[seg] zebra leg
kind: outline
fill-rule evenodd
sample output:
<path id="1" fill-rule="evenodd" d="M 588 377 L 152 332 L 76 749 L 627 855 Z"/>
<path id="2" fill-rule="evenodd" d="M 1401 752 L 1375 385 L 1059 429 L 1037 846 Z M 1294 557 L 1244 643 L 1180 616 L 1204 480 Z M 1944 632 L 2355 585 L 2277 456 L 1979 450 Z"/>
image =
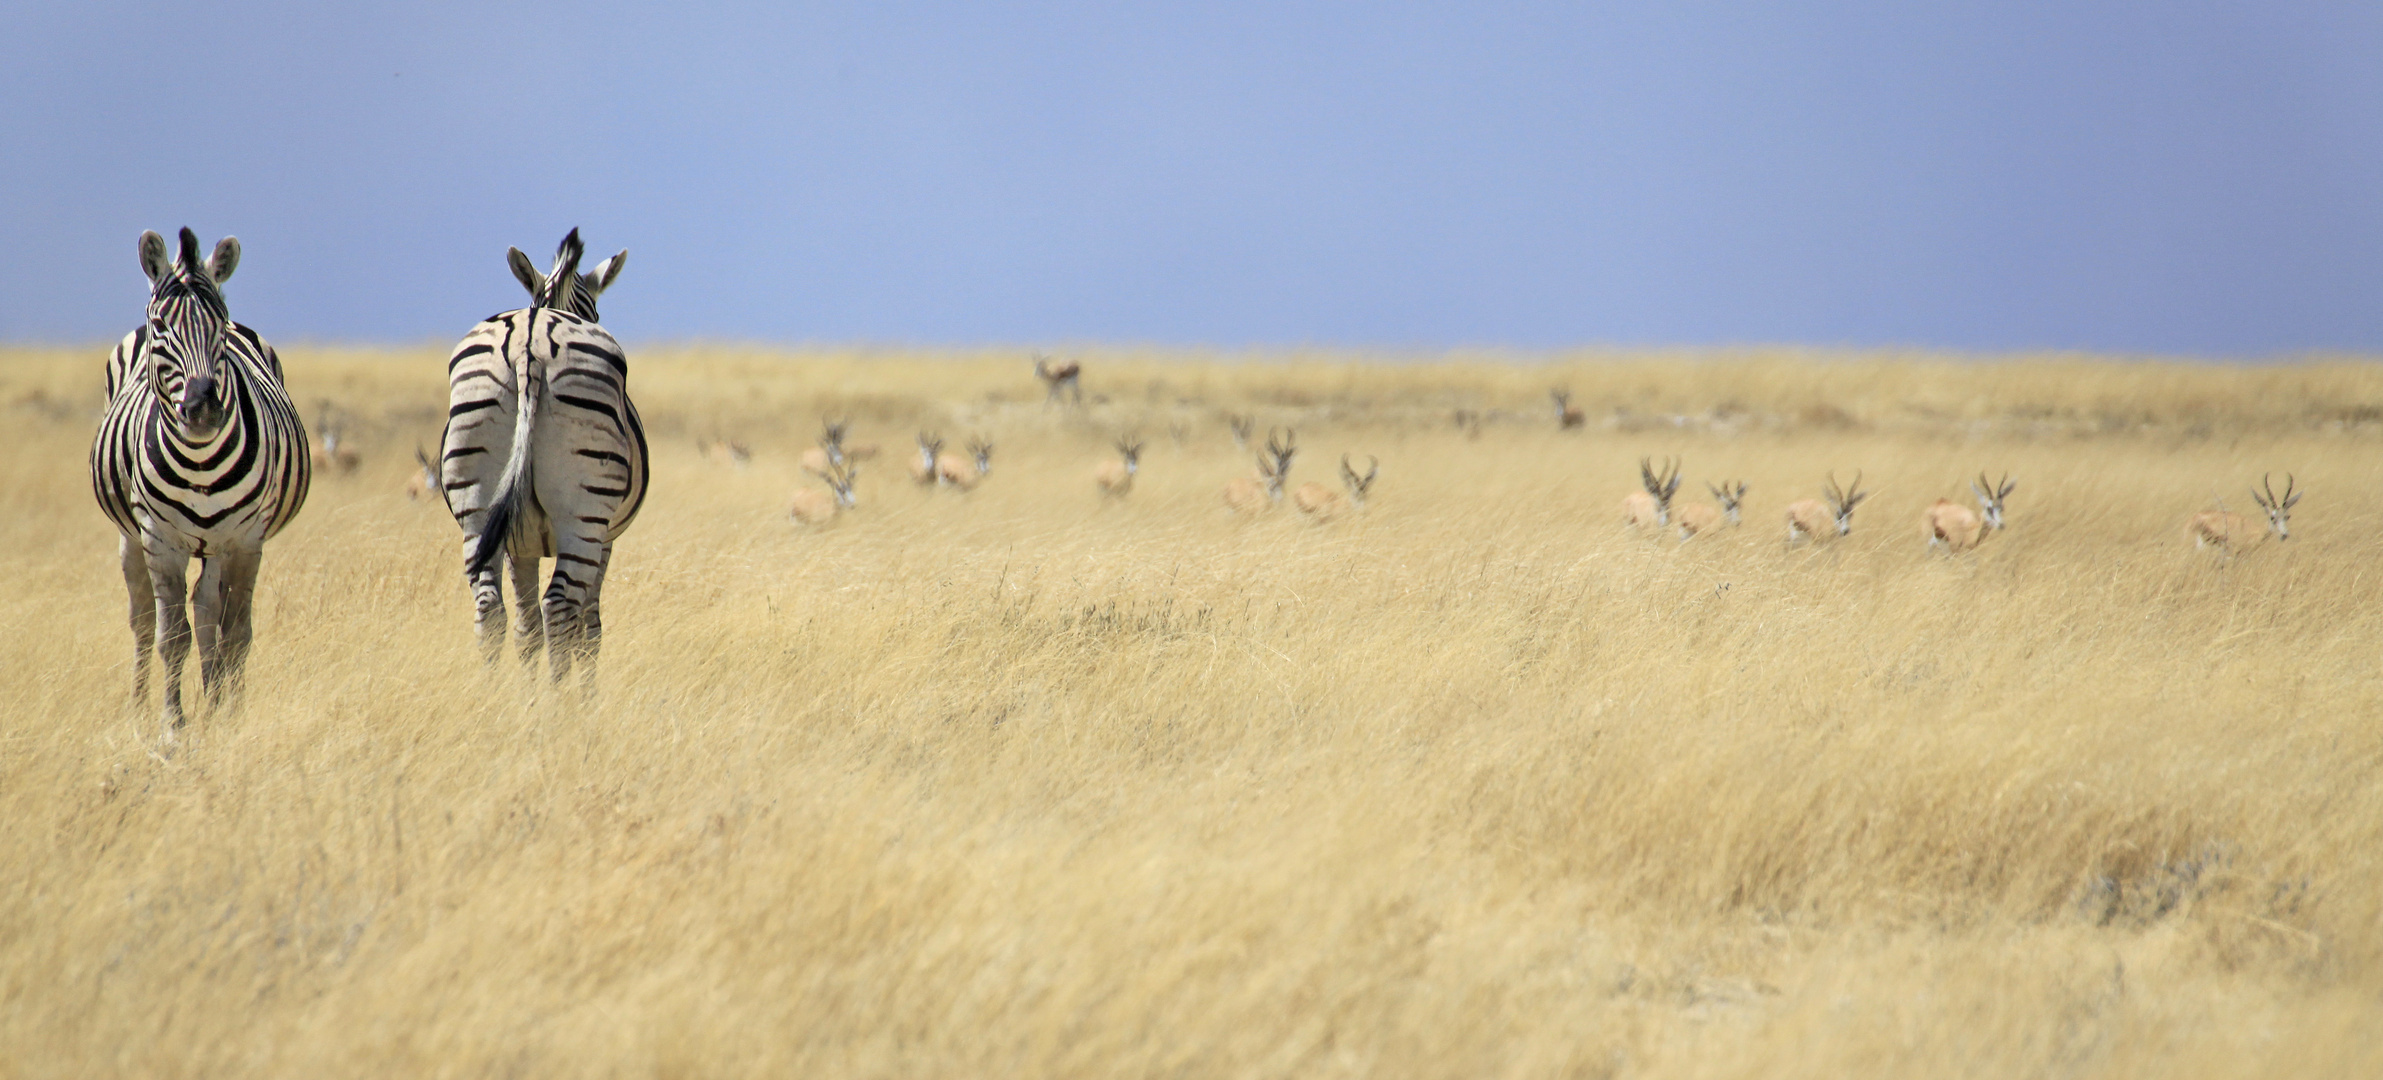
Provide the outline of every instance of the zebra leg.
<path id="1" fill-rule="evenodd" d="M 558 536 L 556 565 L 544 597 L 544 611 L 549 643 L 549 660 L 553 681 L 563 682 L 574 662 L 593 659 L 585 616 L 596 590 L 600 587 L 607 545 L 601 541 L 590 542 L 575 536 Z"/>
<path id="2" fill-rule="evenodd" d="M 181 693 L 184 664 L 191 647 L 191 627 L 185 607 L 188 590 L 186 576 L 188 556 L 180 552 L 159 548 L 147 548 L 144 553 L 153 593 L 159 634 L 158 650 L 162 666 L 164 707 L 165 741 L 171 743 L 177 730 L 185 724 Z"/>
<path id="3" fill-rule="evenodd" d="M 244 687 L 245 665 L 253 635 L 253 594 L 261 559 L 260 549 L 255 551 L 233 551 L 221 557 L 225 565 L 220 605 L 221 630 L 218 675 L 222 703 L 235 710 L 240 704 Z"/>
<path id="4" fill-rule="evenodd" d="M 538 598 L 540 594 L 538 576 L 540 556 L 533 554 L 525 558 L 515 557 L 510 559 L 510 575 L 517 617 L 516 634 L 520 661 L 526 666 L 534 663 L 547 638 L 547 626 Z"/>
<path id="5" fill-rule="evenodd" d="M 155 646 L 158 611 L 155 594 L 142 547 L 130 534 L 120 534 L 120 562 L 129 597 L 129 620 L 136 642 L 133 670 L 132 704 L 135 711 L 144 708 L 147 699 L 150 656 Z"/>
<path id="6" fill-rule="evenodd" d="M 593 694 L 596 662 L 600 654 L 601 636 L 600 595 L 612 545 L 607 541 L 599 552 L 597 565 L 592 569 L 592 579 L 588 586 L 585 601 L 580 613 L 580 634 L 584 656 L 584 665 L 581 669 L 583 691 Z"/>
<path id="7" fill-rule="evenodd" d="M 472 590 L 475 603 L 475 634 L 489 665 L 495 665 L 504 642 L 505 628 L 503 594 L 497 570 L 494 565 L 474 573 L 469 567 L 479 539 L 468 532 L 464 539 L 464 554 L 467 570 L 467 583 Z"/>
<path id="8" fill-rule="evenodd" d="M 220 708 L 223 676 L 223 593 L 228 559 L 222 552 L 200 558 L 200 571 L 191 602 L 193 630 L 199 655 L 202 695 L 211 714 Z"/>

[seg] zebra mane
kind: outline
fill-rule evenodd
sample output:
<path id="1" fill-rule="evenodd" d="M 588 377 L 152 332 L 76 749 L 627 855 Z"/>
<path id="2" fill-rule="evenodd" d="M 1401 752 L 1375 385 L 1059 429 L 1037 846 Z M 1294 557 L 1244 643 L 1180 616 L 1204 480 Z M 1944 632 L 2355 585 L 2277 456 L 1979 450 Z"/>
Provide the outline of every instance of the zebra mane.
<path id="1" fill-rule="evenodd" d="M 578 281 L 577 266 L 585 250 L 577 229 L 573 228 L 559 245 L 555 262 L 542 290 L 533 296 L 533 307 L 572 310 Z"/>
<path id="2" fill-rule="evenodd" d="M 172 269 L 157 281 L 153 288 L 152 303 L 167 302 L 180 299 L 194 300 L 213 318 L 228 320 L 228 306 L 217 283 L 206 269 L 206 265 L 198 250 L 198 239 L 192 230 L 185 226 L 180 232 L 180 253 Z"/>

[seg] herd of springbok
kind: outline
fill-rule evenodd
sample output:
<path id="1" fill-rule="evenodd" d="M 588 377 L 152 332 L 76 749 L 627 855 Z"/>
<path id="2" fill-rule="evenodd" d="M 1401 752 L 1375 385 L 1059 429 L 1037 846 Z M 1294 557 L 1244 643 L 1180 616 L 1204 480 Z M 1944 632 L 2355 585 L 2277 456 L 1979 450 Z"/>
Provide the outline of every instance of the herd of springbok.
<path id="1" fill-rule="evenodd" d="M 1623 522 L 1632 529 L 1658 535 L 1675 529 L 1680 542 L 1739 523 L 1742 501 L 1748 489 L 1742 480 L 1707 485 L 1715 504 L 1692 504 L 1674 509 L 1671 503 L 1680 483 L 1678 462 L 1667 459 L 1660 468 L 1646 457 L 1640 461 L 1641 488 L 1626 495 L 1621 504 Z M 1982 472 L 1970 485 L 1978 504 L 1975 510 L 1941 496 L 1921 514 L 1922 535 L 1930 549 L 1956 553 L 1973 550 L 2004 526 L 2005 502 L 2017 485 L 2006 475 L 1997 483 Z M 2302 496 L 2289 474 L 2285 493 L 2276 494 L 2268 476 L 2250 494 L 2266 516 L 2263 528 L 2246 516 L 2221 509 L 2194 514 L 2184 533 L 2197 549 L 2216 547 L 2232 553 L 2270 538 L 2289 540 L 2289 512 Z M 1819 499 L 1803 499 L 1790 503 L 1785 510 L 1787 546 L 1825 541 L 1850 534 L 1854 509 L 1871 493 L 1862 490 L 1859 471 L 1850 485 L 1840 485 L 1831 473 Z"/>
<path id="2" fill-rule="evenodd" d="M 1739 526 L 1748 485 L 1739 479 L 1704 484 L 1712 501 L 1673 505 L 1682 481 L 1679 461 L 1639 460 L 1640 487 L 1621 500 L 1624 527 L 1651 536 L 1673 536 L 1681 543 Z M 847 444 L 847 422 L 826 420 L 816 445 L 801 453 L 800 467 L 825 485 L 797 490 L 789 505 L 789 517 L 805 525 L 827 524 L 853 508 L 861 463 L 879 455 L 876 444 Z M 2270 539 L 2289 540 L 2289 514 L 2304 494 L 2290 475 L 2280 496 L 2266 477 L 2250 494 L 2265 520 L 2221 508 L 2192 515 L 2183 534 L 2197 548 L 2236 552 Z M 1939 497 L 1921 513 L 1921 533 L 1931 551 L 1970 552 L 2005 527 L 2005 502 L 2017 485 L 2006 475 L 1996 482 L 1982 472 L 1970 485 L 1977 508 Z M 1225 482 L 1220 501 L 1235 515 L 1256 516 L 1281 505 L 1299 447 L 1293 429 L 1273 429 L 1254 451 L 1255 469 Z M 1851 484 L 1841 485 L 1832 472 L 1817 498 L 1796 499 L 1784 510 L 1787 546 L 1824 543 L 1851 534 L 1854 510 L 1868 495 L 1858 470 Z M 919 488 L 971 491 L 990 475 L 994 445 L 989 439 L 970 438 L 963 453 L 947 453 L 942 436 L 922 429 L 907 469 Z M 1287 489 L 1291 504 L 1308 520 L 1320 524 L 1364 508 L 1381 463 L 1371 455 L 1362 474 L 1345 453 L 1338 468 L 1342 491 L 1312 480 Z M 1145 443 L 1130 434 L 1114 440 L 1115 457 L 1099 462 L 1091 473 L 1095 491 L 1103 502 L 1121 501 L 1131 495 Z M 1082 402 L 1079 362 L 1055 362 L 1037 355 L 1033 372 L 1046 388 L 1046 406 Z M 358 459 L 341 441 L 341 430 L 326 401 L 323 444 L 316 452 L 318 470 L 352 473 Z M 408 498 L 420 499 L 440 490 L 437 468 L 428 451 L 416 447 L 419 470 L 407 480 Z M 698 439 L 700 456 L 744 465 L 752 453 L 743 443 L 726 439 Z M 1584 414 L 1561 389 L 1549 392 L 1559 430 L 1582 427 Z M 1236 445 L 1250 451 L 1256 423 L 1247 415 L 1233 414 L 1226 421 Z"/>

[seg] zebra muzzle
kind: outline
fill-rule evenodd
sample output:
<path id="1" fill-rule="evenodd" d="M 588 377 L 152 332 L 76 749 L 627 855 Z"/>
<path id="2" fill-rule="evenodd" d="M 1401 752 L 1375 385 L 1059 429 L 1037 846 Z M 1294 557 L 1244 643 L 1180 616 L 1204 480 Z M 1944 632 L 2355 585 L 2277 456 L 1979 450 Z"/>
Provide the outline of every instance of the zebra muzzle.
<path id="1" fill-rule="evenodd" d="M 224 418 L 224 408 L 216 393 L 216 380 L 210 376 L 202 375 L 191 380 L 184 389 L 179 409 L 181 424 L 187 432 L 198 435 L 210 435 L 221 426 Z"/>

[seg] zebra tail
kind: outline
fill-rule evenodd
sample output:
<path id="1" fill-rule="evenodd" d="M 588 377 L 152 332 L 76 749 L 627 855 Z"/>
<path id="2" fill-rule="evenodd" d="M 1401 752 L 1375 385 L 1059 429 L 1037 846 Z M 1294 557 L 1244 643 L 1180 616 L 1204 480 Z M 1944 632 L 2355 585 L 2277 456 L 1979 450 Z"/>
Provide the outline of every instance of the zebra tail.
<path id="1" fill-rule="evenodd" d="M 497 495 L 490 507 L 468 568 L 468 573 L 477 574 L 491 566 L 498 554 L 511 546 L 512 535 L 521 519 L 522 502 L 532 490 L 531 467 L 533 436 L 544 381 L 542 367 L 533 356 L 525 360 L 518 382 L 516 427 L 513 442 L 500 482 Z"/>

